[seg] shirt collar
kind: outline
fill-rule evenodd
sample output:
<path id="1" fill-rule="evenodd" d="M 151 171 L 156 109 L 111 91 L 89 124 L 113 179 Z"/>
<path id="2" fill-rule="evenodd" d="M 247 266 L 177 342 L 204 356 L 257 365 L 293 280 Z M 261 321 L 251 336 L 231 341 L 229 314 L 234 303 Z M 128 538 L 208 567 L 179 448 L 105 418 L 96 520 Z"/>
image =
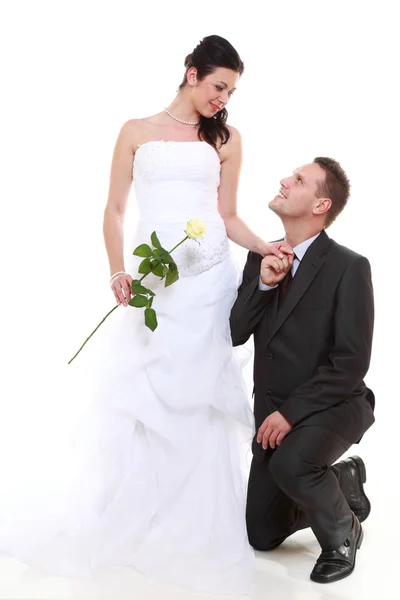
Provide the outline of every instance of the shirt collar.
<path id="1" fill-rule="evenodd" d="M 309 247 L 313 242 L 313 241 L 317 239 L 321 232 L 319 232 L 319 233 L 312 237 L 304 241 L 293 248 L 296 258 L 300 261 L 302 260 L 305 254 Z"/>

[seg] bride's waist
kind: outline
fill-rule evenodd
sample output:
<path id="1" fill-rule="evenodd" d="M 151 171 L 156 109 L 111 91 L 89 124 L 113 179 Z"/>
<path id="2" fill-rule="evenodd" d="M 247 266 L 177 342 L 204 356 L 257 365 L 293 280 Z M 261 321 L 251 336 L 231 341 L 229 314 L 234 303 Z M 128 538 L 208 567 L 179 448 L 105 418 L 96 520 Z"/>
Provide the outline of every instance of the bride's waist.
<path id="1" fill-rule="evenodd" d="M 155 216 L 154 213 L 149 215 L 140 215 L 136 228 L 135 234 L 135 238 L 142 237 L 148 235 L 155 231 L 161 235 L 174 236 L 179 238 L 186 230 L 188 222 L 193 219 L 199 219 L 204 223 L 206 232 L 204 237 L 215 236 L 226 236 L 226 230 L 224 222 L 219 213 L 215 214 L 207 213 L 197 211 L 192 214 L 186 214 L 182 210 L 182 215 L 178 217 L 176 215 L 159 215 Z"/>
<path id="2" fill-rule="evenodd" d="M 226 258 L 229 254 L 229 244 L 224 224 L 221 218 L 222 223 L 209 222 L 205 223 L 206 227 L 206 232 L 202 238 L 198 240 L 188 239 L 173 252 L 173 256 L 179 268 L 181 275 L 194 275 L 205 271 Z M 186 224 L 180 221 L 177 226 L 171 228 L 163 222 L 160 226 L 153 222 L 150 228 L 144 223 L 139 223 L 135 236 L 134 245 L 135 246 L 145 243 L 149 244 L 151 233 L 155 231 L 162 246 L 169 251 L 185 238 L 186 234 L 185 232 Z"/>
<path id="3" fill-rule="evenodd" d="M 187 205 L 179 208 L 178 210 L 171 206 L 163 207 L 157 210 L 144 208 L 142 206 L 139 210 L 139 222 L 147 223 L 148 222 L 157 223 L 160 225 L 174 223 L 181 223 L 193 219 L 200 219 L 212 223 L 223 223 L 223 220 L 218 210 L 214 207 L 205 208 L 205 207 L 200 208 L 195 205 Z"/>

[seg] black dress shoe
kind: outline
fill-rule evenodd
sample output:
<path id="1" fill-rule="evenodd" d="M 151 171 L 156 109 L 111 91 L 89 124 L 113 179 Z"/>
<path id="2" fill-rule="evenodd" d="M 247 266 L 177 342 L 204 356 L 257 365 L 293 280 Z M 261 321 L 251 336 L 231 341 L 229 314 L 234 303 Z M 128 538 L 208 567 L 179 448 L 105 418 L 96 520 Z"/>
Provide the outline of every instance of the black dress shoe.
<path id="1" fill-rule="evenodd" d="M 366 481 L 366 469 L 363 460 L 357 456 L 352 456 L 333 465 L 332 469 L 337 477 L 342 491 L 348 503 L 350 508 L 357 517 L 360 523 L 366 520 L 370 513 L 371 509 L 371 505 L 369 500 L 364 491 L 363 485 Z"/>
<path id="2" fill-rule="evenodd" d="M 348 537 L 345 541 L 338 549 L 330 551 L 323 551 L 318 559 L 310 576 L 312 581 L 320 583 L 330 583 L 345 578 L 353 572 L 356 560 L 356 551 L 360 548 L 363 538 L 363 533 L 361 524 L 355 516 L 353 516 L 353 527 Z"/>

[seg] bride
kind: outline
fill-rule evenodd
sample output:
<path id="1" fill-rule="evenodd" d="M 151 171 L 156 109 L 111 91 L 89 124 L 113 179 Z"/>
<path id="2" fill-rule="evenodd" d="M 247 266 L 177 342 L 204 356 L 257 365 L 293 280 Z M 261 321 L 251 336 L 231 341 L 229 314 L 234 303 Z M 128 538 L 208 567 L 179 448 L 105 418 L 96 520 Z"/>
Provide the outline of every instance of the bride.
<path id="1" fill-rule="evenodd" d="M 118 565 L 130 566 L 154 578 L 203 592 L 236 594 L 249 592 L 253 575 L 253 553 L 248 543 L 245 525 L 245 470 L 242 463 L 243 449 L 252 436 L 253 418 L 240 368 L 234 358 L 229 329 L 229 314 L 237 291 L 237 273 L 230 255 L 228 239 L 261 255 L 287 252 L 286 246 L 267 244 L 255 235 L 236 214 L 236 199 L 241 159 L 241 139 L 237 130 L 227 125 L 227 106 L 245 66 L 230 43 L 217 35 L 204 38 L 185 61 L 185 75 L 175 99 L 161 114 L 125 123 L 118 138 L 112 162 L 109 195 L 104 218 L 104 237 L 110 265 L 111 287 L 120 308 L 112 314 L 69 368 L 85 371 L 95 403 L 83 421 L 77 439 L 83 442 L 79 477 L 64 490 L 55 492 L 31 515 L 0 529 L 0 549 L 58 575 L 88 576 L 98 569 Z M 171 248 L 182 239 L 187 221 L 196 217 L 205 223 L 207 232 L 200 244 L 189 240 L 173 253 L 179 269 L 180 281 L 168 288 L 151 274 L 145 282 L 156 294 L 153 305 L 158 317 L 158 328 L 153 332 L 144 326 L 142 310 L 126 308 L 131 296 L 130 284 L 141 259 L 123 256 L 123 231 L 124 215 L 132 181 L 141 215 L 131 249 L 148 240 L 154 229 L 165 248 Z"/>

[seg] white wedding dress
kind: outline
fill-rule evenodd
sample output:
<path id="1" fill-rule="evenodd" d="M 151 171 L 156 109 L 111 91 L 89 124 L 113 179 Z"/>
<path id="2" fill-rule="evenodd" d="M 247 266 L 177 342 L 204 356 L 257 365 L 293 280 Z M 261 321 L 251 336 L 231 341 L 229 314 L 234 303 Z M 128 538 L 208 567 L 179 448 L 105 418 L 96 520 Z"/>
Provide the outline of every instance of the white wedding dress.
<path id="1" fill-rule="evenodd" d="M 0 515 L 0 551 L 17 556 L 27 563 L 61 576 L 86 577 L 104 567 L 129 566 L 156 579 L 203 592 L 235 594 L 248 592 L 252 583 L 254 556 L 247 539 L 245 521 L 246 452 L 253 433 L 253 418 L 240 366 L 232 348 L 228 321 L 238 284 L 237 270 L 231 257 L 225 227 L 216 207 L 221 163 L 217 153 L 205 142 L 159 142 L 147 142 L 138 148 L 133 164 L 135 192 L 141 216 L 131 248 L 148 242 L 154 229 L 164 247 L 171 250 L 184 236 L 185 223 L 192 218 L 203 219 L 208 231 L 200 243 L 189 239 L 174 252 L 181 279 L 169 287 L 151 274 L 143 283 L 156 293 L 153 306 L 158 315 L 158 328 L 153 333 L 144 325 L 143 309 L 121 307 L 108 318 L 69 368 L 89 380 L 94 401 L 75 436 L 79 470 L 60 487 L 60 482 L 42 499 L 39 491 L 31 507 L 20 498 L 21 516 Z M 135 277 L 140 259 L 131 255 L 126 262 L 126 269 Z"/>

